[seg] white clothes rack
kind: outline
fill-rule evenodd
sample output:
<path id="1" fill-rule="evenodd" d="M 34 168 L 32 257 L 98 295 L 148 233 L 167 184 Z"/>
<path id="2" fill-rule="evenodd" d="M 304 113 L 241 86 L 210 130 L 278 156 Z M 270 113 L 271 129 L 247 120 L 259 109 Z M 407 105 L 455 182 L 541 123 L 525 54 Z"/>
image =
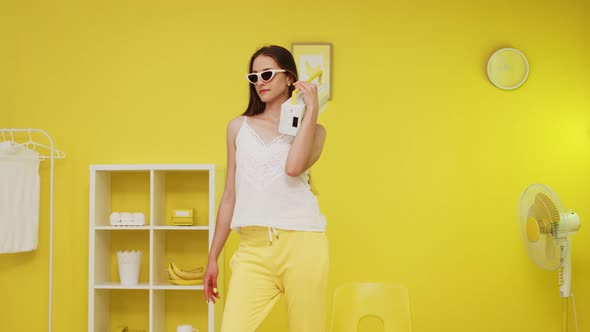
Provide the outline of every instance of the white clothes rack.
<path id="1" fill-rule="evenodd" d="M 49 245 L 50 249 L 49 258 L 49 298 L 48 331 L 52 332 L 52 305 L 53 263 L 53 210 L 54 206 L 53 202 L 54 198 L 54 159 L 65 159 L 65 152 L 55 149 L 51 136 L 41 129 L 29 128 L 3 128 L 1 130 L 3 141 L 5 141 L 24 146 L 39 153 L 39 159 L 42 160 L 50 159 L 50 226 Z M 33 133 L 39 133 L 45 136 L 49 142 L 49 146 L 34 141 L 32 137 Z M 15 133 L 28 133 L 28 141 L 20 143 L 15 138 Z"/>

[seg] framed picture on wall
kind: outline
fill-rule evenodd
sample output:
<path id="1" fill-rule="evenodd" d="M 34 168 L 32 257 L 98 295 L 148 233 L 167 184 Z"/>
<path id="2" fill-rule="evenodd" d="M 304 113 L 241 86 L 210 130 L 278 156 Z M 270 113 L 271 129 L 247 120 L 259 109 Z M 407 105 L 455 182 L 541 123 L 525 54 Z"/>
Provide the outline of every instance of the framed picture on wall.
<path id="1" fill-rule="evenodd" d="M 293 55 L 299 72 L 298 73 L 300 81 L 308 81 L 310 77 L 320 69 L 322 70 L 322 83 L 327 84 L 328 90 L 328 100 L 332 99 L 332 43 L 291 43 L 291 51 Z"/>

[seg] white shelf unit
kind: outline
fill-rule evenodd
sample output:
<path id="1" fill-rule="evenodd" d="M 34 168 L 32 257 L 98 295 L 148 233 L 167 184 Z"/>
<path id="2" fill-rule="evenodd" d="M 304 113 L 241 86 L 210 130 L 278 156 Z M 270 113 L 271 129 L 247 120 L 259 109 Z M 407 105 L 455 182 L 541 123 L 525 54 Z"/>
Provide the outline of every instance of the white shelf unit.
<path id="1" fill-rule="evenodd" d="M 90 165 L 89 293 L 88 332 L 109 332 L 120 326 L 152 332 L 176 331 L 175 326 L 189 323 L 202 332 L 215 332 L 215 304 L 205 302 L 202 285 L 181 286 L 168 283 L 165 269 L 169 259 L 185 267 L 205 266 L 213 235 L 217 199 L 216 190 L 216 167 L 212 164 L 142 164 L 138 165 Z M 142 258 L 139 284 L 125 287 L 119 283 L 116 255 L 117 250 L 142 250 Z M 109 220 L 111 212 L 143 212 L 146 218 L 146 226 L 111 226 Z M 171 224 L 171 212 L 177 208 L 195 208 L 195 222 L 193 226 L 176 226 Z"/>

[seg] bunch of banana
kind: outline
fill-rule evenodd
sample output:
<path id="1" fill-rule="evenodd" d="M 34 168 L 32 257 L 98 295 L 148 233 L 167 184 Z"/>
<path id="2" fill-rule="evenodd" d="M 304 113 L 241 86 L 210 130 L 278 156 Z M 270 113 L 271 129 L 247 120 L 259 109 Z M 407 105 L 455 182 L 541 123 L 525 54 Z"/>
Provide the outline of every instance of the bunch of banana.
<path id="1" fill-rule="evenodd" d="M 167 266 L 166 271 L 168 274 L 168 282 L 173 284 L 182 285 L 197 285 L 203 283 L 204 269 L 203 267 L 198 267 L 193 269 L 185 270 L 181 269 L 174 263 L 170 261 Z"/>

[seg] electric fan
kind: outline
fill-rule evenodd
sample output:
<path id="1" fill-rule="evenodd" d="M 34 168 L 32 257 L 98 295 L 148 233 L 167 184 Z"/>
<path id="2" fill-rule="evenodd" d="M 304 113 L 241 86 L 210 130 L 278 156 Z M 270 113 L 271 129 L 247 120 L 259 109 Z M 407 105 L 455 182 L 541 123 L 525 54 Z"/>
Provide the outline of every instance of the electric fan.
<path id="1" fill-rule="evenodd" d="M 567 312 L 567 299 L 571 294 L 571 236 L 580 229 L 580 221 L 578 215 L 573 212 L 564 212 L 557 196 L 550 188 L 542 184 L 532 184 L 521 194 L 519 205 L 519 212 L 520 216 L 519 225 L 521 237 L 531 259 L 540 267 L 547 270 L 558 270 L 560 294 L 564 301 L 565 314 Z M 565 315 L 565 323 L 567 328 L 567 315 Z"/>
<path id="2" fill-rule="evenodd" d="M 303 94 L 296 88 L 292 93 L 291 97 L 281 105 L 281 112 L 279 122 L 279 132 L 288 135 L 295 136 L 305 114 L 306 108 L 303 98 Z M 320 66 L 314 68 L 306 61 L 306 73 L 309 77 L 307 82 L 311 82 L 317 79 L 317 89 L 319 108 L 319 114 L 323 113 L 326 109 L 329 98 L 329 89 L 327 84 L 323 80 L 323 71 Z"/>

